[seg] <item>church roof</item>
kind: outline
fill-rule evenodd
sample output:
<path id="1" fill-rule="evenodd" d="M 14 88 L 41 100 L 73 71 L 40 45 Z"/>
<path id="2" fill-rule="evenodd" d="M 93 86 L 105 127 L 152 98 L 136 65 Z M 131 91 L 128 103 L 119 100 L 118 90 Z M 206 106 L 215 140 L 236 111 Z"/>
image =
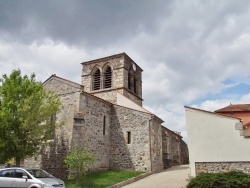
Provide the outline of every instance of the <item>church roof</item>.
<path id="1" fill-rule="evenodd" d="M 148 114 L 152 115 L 157 118 L 162 122 L 164 122 L 163 120 L 156 115 L 147 110 L 142 107 L 138 105 L 132 101 L 129 102 L 134 103 L 131 107 L 131 105 L 127 105 L 129 104 L 128 100 L 131 100 L 122 95 L 122 97 L 127 99 L 124 103 L 117 101 L 117 103 L 113 103 L 109 101 L 103 99 L 90 93 L 84 91 L 84 86 L 75 82 L 71 81 L 67 79 L 65 79 L 56 75 L 57 74 L 53 74 L 46 80 L 42 83 L 45 85 L 51 80 L 53 79 L 60 80 L 70 85 L 72 85 L 76 88 L 80 88 L 76 91 L 79 92 L 79 91 L 83 94 L 88 95 L 96 99 L 109 104 L 111 105 L 115 105 L 119 106 L 133 110 L 142 112 Z M 117 94 L 119 95 L 118 92 Z"/>
<path id="2" fill-rule="evenodd" d="M 45 81 L 44 82 L 43 84 L 46 85 L 46 84 L 49 80 L 54 79 L 60 80 L 68 84 L 73 85 L 77 88 L 78 88 L 80 89 L 76 91 L 78 92 L 82 92 L 81 93 L 92 97 L 103 102 L 107 103 L 111 105 L 112 105 L 114 104 L 110 102 L 94 95 L 84 91 L 84 86 L 75 82 L 71 81 L 67 79 L 65 79 L 56 75 L 57 74 L 54 74 L 51 76 Z"/>
<path id="3" fill-rule="evenodd" d="M 219 109 L 214 112 L 218 113 L 231 112 L 250 112 L 250 104 L 230 104 L 230 105 L 223 108 Z"/>
<path id="4" fill-rule="evenodd" d="M 173 131 L 166 127 L 162 125 L 161 127 L 166 130 L 177 136 L 181 138 L 184 138 L 182 137 L 180 132 Z"/>
<path id="5" fill-rule="evenodd" d="M 84 86 L 80 84 L 69 80 L 58 76 L 56 74 L 52 74 L 49 78 L 44 81 L 43 83 L 45 86 L 47 82 L 52 79 L 55 78 L 62 80 L 69 83 L 74 84 L 74 85 L 79 87 L 83 89 L 84 87 Z"/>

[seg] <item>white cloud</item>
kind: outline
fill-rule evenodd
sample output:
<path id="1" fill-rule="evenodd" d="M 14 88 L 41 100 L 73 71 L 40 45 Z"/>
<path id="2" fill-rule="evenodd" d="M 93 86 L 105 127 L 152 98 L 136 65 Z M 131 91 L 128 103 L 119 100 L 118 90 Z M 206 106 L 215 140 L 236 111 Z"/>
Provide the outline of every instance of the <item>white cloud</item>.
<path id="1" fill-rule="evenodd" d="M 201 109 L 209 111 L 214 111 L 227 106 L 231 104 L 249 104 L 250 100 L 250 93 L 249 93 L 245 95 L 244 95 L 238 100 L 225 99 L 211 100 L 207 100 L 202 102 L 201 104 L 197 105 L 191 105 L 192 107 Z"/>
<path id="2" fill-rule="evenodd" d="M 225 80 L 230 80 L 234 84 L 249 83 L 250 73 L 250 27 L 249 23 L 250 11 L 249 1 L 245 0 L 238 2 L 232 0 L 188 1 L 177 0 L 173 1 L 158 1 L 154 2 L 146 0 L 142 2 L 132 1 L 116 1 L 94 2 L 73 0 L 69 3 L 58 1 L 43 1 L 35 2 L 27 0 L 20 2 L 0 1 L 0 18 L 1 22 L 0 29 L 1 38 L 0 43 L 0 74 L 7 73 L 14 69 L 20 68 L 24 74 L 37 73 L 37 78 L 43 81 L 54 73 L 65 78 L 80 83 L 81 79 L 81 62 L 118 53 L 125 52 L 143 69 L 143 92 L 144 104 L 165 121 L 165 125 L 173 130 L 180 131 L 185 135 L 185 119 L 183 105 L 192 104 L 199 99 L 205 99 L 195 106 L 207 110 L 213 110 L 230 104 L 229 99 L 210 99 L 205 97 L 211 96 L 215 93 L 223 93 L 224 88 L 235 86 L 231 84 L 225 84 Z M 242 96 L 241 100 L 232 102 L 248 102 L 248 96 Z"/>
<path id="3" fill-rule="evenodd" d="M 53 74 L 57 74 L 57 75 L 62 77 L 69 78 L 73 81 L 80 83 L 81 73 L 81 65 L 80 65 L 85 54 L 84 49 L 81 49 L 67 46 L 62 43 L 54 43 L 51 39 L 46 39 L 40 43 L 34 42 L 29 45 L 25 45 L 18 43 L 6 43 L 2 41 L 0 43 L 0 48 L 1 52 L 3 51 L 0 56 L 0 74 L 8 74 L 14 69 L 20 69 L 23 74 L 30 74 L 35 71 L 38 80 L 44 81 Z"/>

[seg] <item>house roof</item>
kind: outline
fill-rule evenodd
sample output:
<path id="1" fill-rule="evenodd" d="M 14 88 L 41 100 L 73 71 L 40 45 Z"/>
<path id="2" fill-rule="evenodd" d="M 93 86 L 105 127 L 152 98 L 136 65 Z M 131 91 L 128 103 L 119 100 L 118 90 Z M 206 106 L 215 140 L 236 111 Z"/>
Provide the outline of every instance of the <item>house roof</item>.
<path id="1" fill-rule="evenodd" d="M 215 113 L 234 112 L 250 112 L 250 104 L 230 104 L 230 105 L 220 109 L 216 110 Z"/>
<path id="2" fill-rule="evenodd" d="M 234 117 L 229 115 L 223 114 L 218 113 L 204 110 L 200 109 L 187 106 L 184 106 L 184 108 L 191 109 L 203 112 L 213 114 L 215 115 L 222 116 L 230 118 L 237 119 L 241 120 L 241 118 Z"/>

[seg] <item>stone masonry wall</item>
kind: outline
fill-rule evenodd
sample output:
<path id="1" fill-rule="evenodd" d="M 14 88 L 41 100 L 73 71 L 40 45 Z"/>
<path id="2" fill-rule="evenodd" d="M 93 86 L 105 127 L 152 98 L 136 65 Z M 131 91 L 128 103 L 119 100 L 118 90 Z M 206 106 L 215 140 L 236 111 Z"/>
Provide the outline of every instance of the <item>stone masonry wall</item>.
<path id="1" fill-rule="evenodd" d="M 82 85 L 84 85 L 84 90 L 108 101 L 112 102 L 116 102 L 116 92 L 119 92 L 127 97 L 136 103 L 142 106 L 142 93 L 141 70 L 136 64 L 137 68 L 136 72 L 137 78 L 137 91 L 134 95 L 133 91 L 129 92 L 128 85 L 128 68 L 131 67 L 134 62 L 126 55 L 124 54 L 119 54 L 112 56 L 100 59 L 95 60 L 82 63 Z M 92 85 L 93 80 L 92 76 L 93 72 L 98 67 L 101 72 L 101 89 L 97 90 L 93 90 Z M 104 79 L 103 81 L 105 67 L 108 65 L 112 68 L 112 84 L 111 88 L 104 88 Z"/>
<path id="2" fill-rule="evenodd" d="M 149 136 L 149 120 L 152 116 L 149 114 L 137 111 L 123 107 L 114 105 L 112 108 L 111 124 L 110 133 L 110 169 L 127 169 L 145 171 L 150 171 L 151 167 L 150 159 Z M 131 136 L 131 143 L 128 143 L 128 134 L 132 135 Z"/>
<path id="3" fill-rule="evenodd" d="M 173 165 L 173 161 L 171 157 L 170 150 L 170 139 L 168 134 L 169 134 L 167 130 L 166 131 L 165 127 L 162 127 L 162 147 L 163 159 L 164 169 L 171 167 Z"/>
<path id="4" fill-rule="evenodd" d="M 242 172 L 250 174 L 250 161 L 244 162 L 238 161 L 234 161 L 236 162 L 195 162 L 196 175 L 200 174 L 201 173 L 214 173 L 221 172 L 238 171 L 242 171 Z"/>
<path id="5" fill-rule="evenodd" d="M 41 156 L 33 157 L 25 160 L 24 164 L 27 166 L 40 167 L 49 172 L 57 177 L 62 178 L 66 178 L 68 174 L 67 169 L 64 164 L 64 158 L 67 154 L 69 150 L 72 138 L 73 126 L 73 118 L 76 111 L 77 113 L 79 106 L 79 98 L 81 86 L 77 84 L 55 77 L 50 78 L 45 84 L 45 89 L 52 90 L 58 94 L 61 100 L 62 106 L 61 111 L 56 114 L 56 118 L 57 124 L 61 124 L 55 131 L 55 137 L 53 141 L 47 146 Z"/>
<path id="6" fill-rule="evenodd" d="M 181 141 L 181 160 L 182 164 L 188 164 L 189 162 L 189 156 L 188 147 L 186 143 L 182 140 Z"/>
<path id="7" fill-rule="evenodd" d="M 168 168 L 172 166 L 173 165 L 179 164 L 183 164 L 183 161 L 185 158 L 186 162 L 184 163 L 187 163 L 188 159 L 187 160 L 188 156 L 187 145 L 182 140 L 181 136 L 172 131 L 167 128 L 163 126 L 162 127 L 162 135 L 163 139 L 162 141 L 163 147 L 162 145 L 163 151 L 163 156 L 164 168 Z"/>
<path id="8" fill-rule="evenodd" d="M 150 137 L 151 135 L 151 148 L 152 166 L 152 171 L 158 171 L 163 170 L 162 152 L 162 140 L 161 125 L 162 121 L 156 117 L 154 117 L 150 126 L 151 132 Z"/>
<path id="9" fill-rule="evenodd" d="M 110 114 L 111 108 L 109 103 L 99 100 L 92 96 L 83 93 L 80 97 L 80 105 L 79 112 L 76 113 L 74 117 L 74 126 L 73 131 L 72 146 L 83 146 L 91 152 L 95 154 L 96 161 L 91 170 L 109 169 L 109 140 L 110 132 L 109 134 L 110 126 Z"/>
<path id="10" fill-rule="evenodd" d="M 123 92 L 122 93 L 120 92 L 122 94 L 126 97 L 128 98 L 140 106 L 142 106 L 142 99 L 136 96 L 127 90 L 125 89 L 121 91 Z"/>
<path id="11" fill-rule="evenodd" d="M 116 56 L 112 58 L 103 59 L 101 60 L 95 60 L 88 62 L 86 62 L 82 63 L 82 85 L 84 85 L 84 90 L 87 92 L 92 92 L 92 75 L 91 75 L 94 68 L 99 68 L 101 72 L 101 74 L 103 74 L 105 66 L 108 65 L 111 67 L 112 71 L 112 79 L 113 77 L 112 84 L 112 88 L 116 88 L 123 87 L 123 82 L 124 72 L 122 68 L 123 66 L 124 68 L 124 58 L 121 54 L 120 56 Z M 101 80 L 101 88 L 103 88 L 103 80 Z"/>
<path id="12" fill-rule="evenodd" d="M 98 97 L 113 103 L 116 103 L 117 101 L 117 90 L 103 90 L 95 93 L 91 93 L 94 95 Z"/>

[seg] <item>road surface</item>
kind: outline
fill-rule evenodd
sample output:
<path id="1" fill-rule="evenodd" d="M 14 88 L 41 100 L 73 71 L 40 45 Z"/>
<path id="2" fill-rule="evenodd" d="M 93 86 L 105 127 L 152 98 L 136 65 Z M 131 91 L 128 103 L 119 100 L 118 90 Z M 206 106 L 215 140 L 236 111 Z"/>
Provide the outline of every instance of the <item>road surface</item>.
<path id="1" fill-rule="evenodd" d="M 162 172 L 151 175 L 145 178 L 131 184 L 125 186 L 122 188 L 185 188 L 188 182 L 187 181 L 188 178 L 190 173 L 189 165 L 182 165 L 178 166 L 174 166 Z"/>

